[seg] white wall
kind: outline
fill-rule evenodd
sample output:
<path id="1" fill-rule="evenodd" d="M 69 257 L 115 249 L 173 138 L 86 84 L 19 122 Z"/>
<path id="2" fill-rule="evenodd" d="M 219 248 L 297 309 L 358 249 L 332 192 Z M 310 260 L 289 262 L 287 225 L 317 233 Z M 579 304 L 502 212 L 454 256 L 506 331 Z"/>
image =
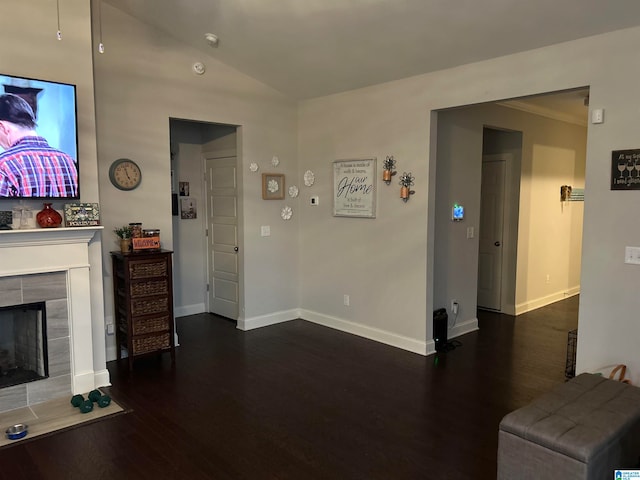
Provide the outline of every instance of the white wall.
<path id="1" fill-rule="evenodd" d="M 82 202 L 98 202 L 98 174 L 96 150 L 96 128 L 94 104 L 90 10 L 87 2 L 80 0 L 70 0 L 61 4 L 60 15 L 63 39 L 57 41 L 56 4 L 19 0 L 2 0 L 3 13 L 0 17 L 0 71 L 4 74 L 75 84 L 77 100 L 80 188 Z M 108 384 L 105 354 L 101 241 L 102 234 L 98 233 L 90 245 L 91 278 L 92 286 L 91 295 L 94 371 L 99 385 Z M 17 201 L 0 198 L 0 210 L 11 210 Z M 24 202 L 36 212 L 42 208 L 42 202 L 33 200 Z M 54 208 L 62 211 L 65 201 L 53 202 Z"/>
<path id="2" fill-rule="evenodd" d="M 357 323 L 363 329 L 380 329 L 392 335 L 403 336 L 420 343 L 431 337 L 430 313 L 434 306 L 428 295 L 433 288 L 433 250 L 428 250 L 429 170 L 434 167 L 429 136 L 432 110 L 579 87 L 590 86 L 591 108 L 606 108 L 607 122 L 590 129 L 587 148 L 586 179 L 587 198 L 585 203 L 578 352 L 578 371 L 588 370 L 604 364 L 624 362 L 640 373 L 640 354 L 636 353 L 635 340 L 640 335 L 640 324 L 635 319 L 640 301 L 633 286 L 640 281 L 640 269 L 623 264 L 624 245 L 636 245 L 640 226 L 628 220 L 627 211 L 620 207 L 638 196 L 638 192 L 613 192 L 609 190 L 611 150 L 637 147 L 637 104 L 640 91 L 635 80 L 640 66 L 637 44 L 640 40 L 640 29 L 635 28 L 557 45 L 398 81 L 303 102 L 300 107 L 299 142 L 301 172 L 310 167 L 320 173 L 314 190 L 327 200 L 319 207 L 302 207 L 300 272 L 302 305 L 324 316 Z M 330 204 L 331 186 L 329 165 L 331 160 L 364 154 L 382 157 L 393 154 L 399 160 L 399 170 L 412 171 L 416 177 L 415 194 L 406 205 L 397 200 L 397 186 L 387 187 L 379 184 L 377 220 L 333 219 Z M 341 306 L 342 293 L 352 292 L 352 308 Z"/>
<path id="3" fill-rule="evenodd" d="M 241 231 L 244 236 L 244 286 L 245 298 L 240 325 L 250 329 L 254 320 L 275 317 L 295 318 L 298 301 L 297 284 L 288 280 L 297 276 L 297 221 L 282 222 L 279 213 L 284 201 L 262 201 L 260 175 L 250 175 L 248 164 L 258 161 L 264 169 L 274 154 L 281 158 L 280 172 L 293 176 L 296 171 L 296 105 L 268 87 L 210 58 L 205 59 L 193 49 L 103 3 L 102 10 L 104 54 L 95 56 L 95 82 L 101 200 L 104 224 L 108 232 L 115 225 L 136 221 L 161 229 L 162 248 L 172 249 L 172 225 L 170 187 L 170 118 L 184 119 L 240 126 L 240 202 L 243 213 Z M 141 186 L 134 191 L 124 192 L 115 189 L 107 179 L 110 163 L 120 157 L 132 158 L 141 166 L 143 178 Z M 207 73 L 199 77 L 192 72 L 191 66 L 196 60 L 207 63 Z M 105 288 L 105 305 L 108 318 L 112 318 L 112 293 Z M 260 224 L 272 224 L 272 237 L 260 237 Z M 106 259 L 114 244 L 107 241 L 103 252 Z M 105 282 L 111 282 L 111 273 L 108 267 Z M 108 341 L 113 353 L 113 336 Z"/>

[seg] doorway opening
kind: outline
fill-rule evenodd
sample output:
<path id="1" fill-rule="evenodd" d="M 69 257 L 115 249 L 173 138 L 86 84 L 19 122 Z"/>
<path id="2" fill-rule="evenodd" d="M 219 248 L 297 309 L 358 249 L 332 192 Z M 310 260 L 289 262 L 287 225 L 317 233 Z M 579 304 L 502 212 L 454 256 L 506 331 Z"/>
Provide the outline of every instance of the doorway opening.
<path id="1" fill-rule="evenodd" d="M 483 131 L 480 212 L 478 231 L 479 246 L 478 269 L 477 306 L 481 308 L 514 315 L 517 277 L 517 248 L 522 147 L 522 132 L 491 128 L 484 126 Z"/>
<path id="2" fill-rule="evenodd" d="M 510 315 L 518 315 L 579 294 L 582 233 L 583 201 L 561 200 L 561 186 L 569 185 L 578 190 L 584 189 L 588 108 L 588 87 L 528 98 L 453 108 L 436 112 L 437 123 L 434 214 L 433 309 L 445 307 L 449 313 L 449 338 L 478 329 L 478 307 Z M 488 177 L 501 180 L 501 208 L 497 209 L 493 191 L 483 197 L 483 180 L 489 183 Z M 465 219 L 454 222 L 450 212 L 453 205 L 465 206 Z M 492 262 L 485 252 L 489 246 L 502 251 L 499 261 Z M 493 238 L 494 232 L 486 231 L 499 220 L 503 226 L 499 237 Z M 496 286 L 489 303 L 482 290 L 488 283 Z M 481 251 L 480 241 L 491 242 Z M 451 311 L 455 302 L 457 314 Z"/>
<path id="3" fill-rule="evenodd" d="M 241 198 L 238 194 L 241 128 L 235 125 L 217 124 L 177 119 L 170 119 L 173 220 L 174 272 L 182 281 L 176 283 L 174 297 L 176 316 L 182 316 L 209 312 L 237 321 L 241 299 L 241 280 L 242 260 L 240 247 L 241 241 Z"/>

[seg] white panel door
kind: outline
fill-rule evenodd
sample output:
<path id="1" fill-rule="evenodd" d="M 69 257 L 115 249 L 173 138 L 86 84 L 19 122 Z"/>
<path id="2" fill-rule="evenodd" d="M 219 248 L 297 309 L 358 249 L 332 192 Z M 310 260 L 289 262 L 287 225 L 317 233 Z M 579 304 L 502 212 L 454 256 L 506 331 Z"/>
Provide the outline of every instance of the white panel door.
<path id="1" fill-rule="evenodd" d="M 479 232 L 478 296 L 477 303 L 479 308 L 484 308 L 499 311 L 501 310 L 502 276 L 505 183 L 506 163 L 503 159 L 498 161 L 484 161 L 482 167 L 481 206 Z"/>
<path id="2" fill-rule="evenodd" d="M 237 185 L 237 161 L 236 156 L 219 158 L 206 158 L 206 165 L 208 241 L 209 310 L 214 313 L 234 320 L 238 320 L 239 290 L 238 232 Z"/>

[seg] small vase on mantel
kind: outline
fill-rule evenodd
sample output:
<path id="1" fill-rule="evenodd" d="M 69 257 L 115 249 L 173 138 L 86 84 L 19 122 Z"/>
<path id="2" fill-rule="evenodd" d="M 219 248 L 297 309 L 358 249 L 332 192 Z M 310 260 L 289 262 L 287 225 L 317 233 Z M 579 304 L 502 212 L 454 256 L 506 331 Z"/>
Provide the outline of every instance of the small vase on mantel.
<path id="1" fill-rule="evenodd" d="M 62 218 L 61 214 L 51 207 L 52 203 L 44 203 L 44 207 L 36 216 L 36 220 L 39 226 L 43 228 L 48 228 L 59 227 L 62 223 Z"/>

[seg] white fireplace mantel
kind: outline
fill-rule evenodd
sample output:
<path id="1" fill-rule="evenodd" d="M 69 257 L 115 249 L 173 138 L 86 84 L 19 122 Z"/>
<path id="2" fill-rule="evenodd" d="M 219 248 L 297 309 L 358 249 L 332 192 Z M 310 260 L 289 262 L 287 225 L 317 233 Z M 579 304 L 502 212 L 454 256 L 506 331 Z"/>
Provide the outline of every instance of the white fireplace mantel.
<path id="1" fill-rule="evenodd" d="M 101 226 L 93 226 L 91 227 L 47 228 L 4 230 L 0 230 L 0 248 L 17 244 L 23 245 L 28 243 L 33 244 L 46 245 L 64 243 L 74 243 L 81 242 L 88 243 L 97 231 L 105 228 Z"/>
<path id="2" fill-rule="evenodd" d="M 93 346 L 89 244 L 102 226 L 93 227 L 47 228 L 21 230 L 0 230 L 0 277 L 24 275 L 52 272 L 65 272 L 67 276 L 69 323 L 71 335 L 71 372 L 73 393 L 89 392 L 96 385 L 94 366 Z"/>

